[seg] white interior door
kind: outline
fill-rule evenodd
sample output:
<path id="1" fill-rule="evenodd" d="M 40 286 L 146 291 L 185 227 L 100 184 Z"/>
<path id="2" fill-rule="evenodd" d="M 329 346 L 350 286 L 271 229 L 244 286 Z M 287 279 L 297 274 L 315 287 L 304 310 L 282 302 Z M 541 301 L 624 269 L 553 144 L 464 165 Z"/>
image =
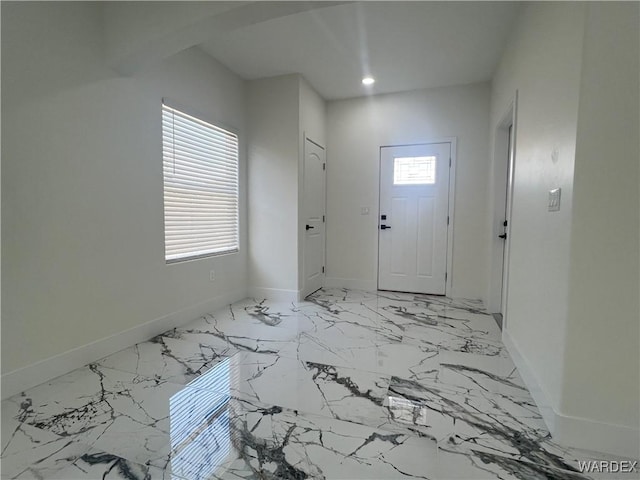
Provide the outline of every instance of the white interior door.
<path id="1" fill-rule="evenodd" d="M 448 238 L 448 205 L 451 143 L 435 143 L 422 145 L 385 147 L 381 148 L 380 204 L 379 233 L 379 260 L 378 289 L 433 294 L 445 294 L 446 287 Z"/>
<path id="2" fill-rule="evenodd" d="M 324 282 L 325 238 L 325 185 L 326 165 L 325 150 L 309 139 L 305 139 L 303 182 L 303 209 L 305 222 L 303 226 L 304 231 L 303 278 L 304 276 L 303 296 L 306 296 L 323 287 Z"/>
<path id="3" fill-rule="evenodd" d="M 508 150 L 507 183 L 505 206 L 505 211 L 503 225 L 503 232 L 498 236 L 504 240 L 501 291 L 500 306 L 500 314 L 505 316 L 506 312 L 507 296 L 509 256 L 510 224 L 511 219 L 513 188 L 513 174 L 515 157 L 514 156 L 514 144 L 515 140 L 513 122 L 508 126 Z M 500 326 L 503 327 L 501 320 Z"/>

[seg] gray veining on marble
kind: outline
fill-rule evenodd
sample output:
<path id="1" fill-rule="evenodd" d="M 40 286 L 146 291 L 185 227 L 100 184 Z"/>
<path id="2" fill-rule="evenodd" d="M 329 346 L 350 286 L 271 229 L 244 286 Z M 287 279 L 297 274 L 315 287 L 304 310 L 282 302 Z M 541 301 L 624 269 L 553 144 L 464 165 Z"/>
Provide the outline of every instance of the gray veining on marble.
<path id="1" fill-rule="evenodd" d="M 503 345 L 497 325 L 477 301 L 392 292 L 365 292 L 343 289 L 323 289 L 302 302 L 281 303 L 249 298 L 86 366 L 2 402 L 2 478 L 170 480 L 241 479 L 545 479 L 570 480 L 591 478 L 578 472 L 578 461 L 608 459 L 605 455 L 562 447 L 553 441 L 534 402 Z M 639 478 L 629 473 L 622 480 Z"/>

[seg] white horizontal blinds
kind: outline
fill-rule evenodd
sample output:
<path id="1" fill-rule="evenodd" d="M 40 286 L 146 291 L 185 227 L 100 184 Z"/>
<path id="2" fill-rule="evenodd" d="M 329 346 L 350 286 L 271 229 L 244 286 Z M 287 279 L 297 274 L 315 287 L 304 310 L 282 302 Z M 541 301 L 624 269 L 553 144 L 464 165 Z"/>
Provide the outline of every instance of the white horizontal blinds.
<path id="1" fill-rule="evenodd" d="M 209 255 L 238 251 L 238 139 L 237 135 L 163 104 L 163 164 L 164 186 L 165 256 L 167 262 Z"/>

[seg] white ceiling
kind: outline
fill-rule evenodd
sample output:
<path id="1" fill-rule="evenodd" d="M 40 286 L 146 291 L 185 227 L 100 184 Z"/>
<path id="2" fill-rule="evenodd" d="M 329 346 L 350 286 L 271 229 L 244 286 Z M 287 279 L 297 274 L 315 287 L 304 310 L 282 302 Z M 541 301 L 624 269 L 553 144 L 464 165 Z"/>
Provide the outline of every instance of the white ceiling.
<path id="1" fill-rule="evenodd" d="M 521 4 L 517 2 L 391 2 L 358 2 L 335 5 L 285 16 L 215 34 L 200 47 L 243 78 L 252 79 L 291 73 L 301 73 L 325 99 L 336 99 L 441 86 L 464 84 L 490 80 L 499 60 Z M 362 87 L 361 80 L 367 73 L 377 78 L 373 88 Z"/>

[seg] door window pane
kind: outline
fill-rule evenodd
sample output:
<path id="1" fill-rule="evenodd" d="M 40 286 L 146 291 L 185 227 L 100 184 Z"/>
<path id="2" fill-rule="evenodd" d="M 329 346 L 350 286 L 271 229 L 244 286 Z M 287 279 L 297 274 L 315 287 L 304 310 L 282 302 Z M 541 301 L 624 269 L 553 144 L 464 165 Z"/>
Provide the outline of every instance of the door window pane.
<path id="1" fill-rule="evenodd" d="M 428 156 L 426 157 L 398 157 L 394 158 L 394 185 L 412 185 L 435 184 L 436 174 L 436 156 Z"/>

